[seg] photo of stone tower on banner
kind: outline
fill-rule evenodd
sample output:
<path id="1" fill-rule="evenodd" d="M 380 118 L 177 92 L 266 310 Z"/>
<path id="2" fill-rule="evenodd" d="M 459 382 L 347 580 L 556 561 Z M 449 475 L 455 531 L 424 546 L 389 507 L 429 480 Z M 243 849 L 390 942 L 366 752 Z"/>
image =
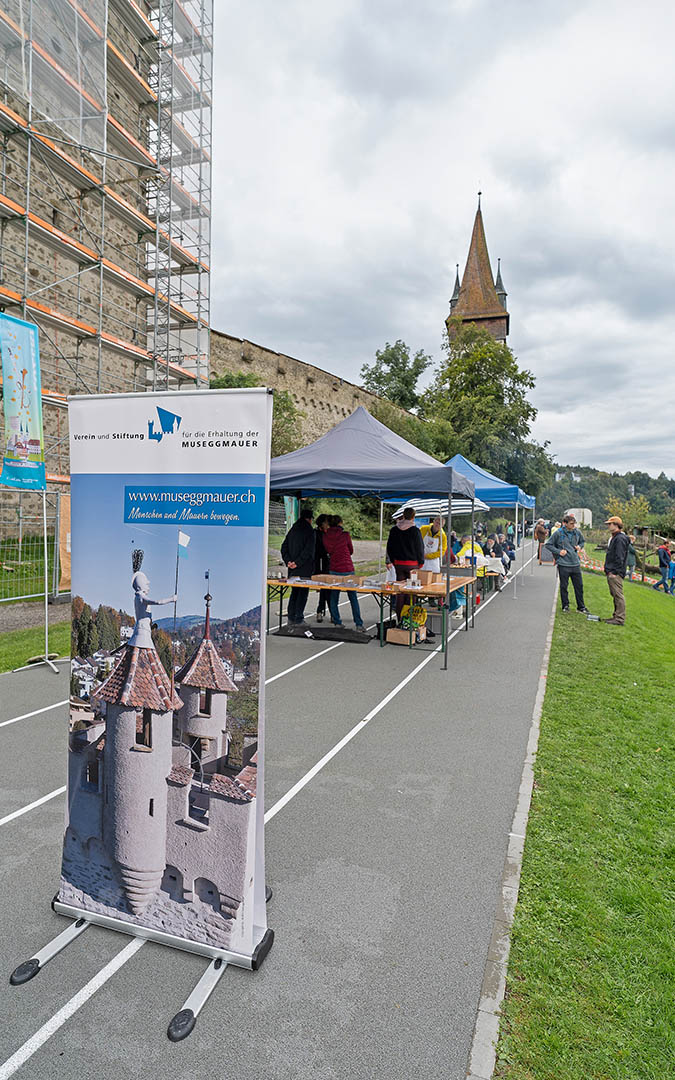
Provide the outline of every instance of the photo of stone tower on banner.
<path id="1" fill-rule="evenodd" d="M 80 651 L 91 658 L 89 678 L 72 682 L 68 764 L 68 808 L 58 905 L 134 925 L 190 943 L 247 956 L 265 933 L 264 881 L 256 881 L 256 866 L 262 865 L 262 807 L 258 745 L 264 714 L 263 599 L 266 559 L 266 518 L 271 397 L 263 390 L 171 395 L 171 414 L 149 395 L 73 399 L 71 405 L 73 595 L 72 636 L 75 664 Z"/>

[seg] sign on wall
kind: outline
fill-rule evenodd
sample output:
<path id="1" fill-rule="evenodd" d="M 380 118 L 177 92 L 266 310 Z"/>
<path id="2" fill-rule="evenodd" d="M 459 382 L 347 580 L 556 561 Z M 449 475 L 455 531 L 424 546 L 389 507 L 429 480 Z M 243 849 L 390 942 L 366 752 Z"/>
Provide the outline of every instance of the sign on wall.
<path id="1" fill-rule="evenodd" d="M 262 799 L 264 692 L 265 588 L 267 557 L 267 518 L 272 397 L 265 389 L 98 396 L 70 399 L 72 597 L 72 656 L 67 819 L 57 909 L 144 928 L 142 933 L 184 948 L 250 957 L 266 931 Z"/>
<path id="2" fill-rule="evenodd" d="M 28 490 L 44 490 L 46 486 L 38 331 L 34 324 L 0 313 L 0 349 L 2 364 L 4 428 L 3 462 L 0 484 Z"/>

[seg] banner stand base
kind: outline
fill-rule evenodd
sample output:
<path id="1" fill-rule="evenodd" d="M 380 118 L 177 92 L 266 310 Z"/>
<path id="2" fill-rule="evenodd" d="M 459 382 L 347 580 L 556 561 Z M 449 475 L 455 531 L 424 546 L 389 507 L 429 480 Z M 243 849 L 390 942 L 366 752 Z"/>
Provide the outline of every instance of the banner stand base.
<path id="1" fill-rule="evenodd" d="M 46 665 L 51 668 L 54 673 L 58 675 L 60 674 L 59 670 L 49 657 L 45 656 L 46 657 L 41 657 L 33 662 L 28 661 L 27 664 L 13 670 L 13 673 L 21 670 L 25 670 L 26 667 L 34 668 L 39 666 Z"/>
<path id="2" fill-rule="evenodd" d="M 94 923 L 135 937 L 150 940 L 186 951 L 209 957 L 211 961 L 181 1010 L 173 1016 L 167 1030 L 168 1038 L 173 1042 L 182 1041 L 190 1035 L 195 1026 L 197 1017 L 207 1002 L 229 964 L 255 971 L 259 969 L 274 943 L 274 931 L 268 928 L 261 935 L 251 955 L 233 953 L 142 927 L 111 917 L 83 911 L 62 903 L 55 896 L 51 906 L 55 912 L 75 919 L 75 921 L 32 957 L 18 965 L 11 974 L 9 981 L 12 986 L 20 986 L 34 978 L 50 960 L 54 958 Z M 266 885 L 265 894 L 266 903 L 272 898 L 272 889 Z"/>
<path id="3" fill-rule="evenodd" d="M 90 924 L 85 918 L 81 917 L 31 958 L 18 966 L 12 973 L 10 977 L 10 984 L 14 986 L 22 985 L 37 975 L 47 963 L 62 951 L 86 930 Z"/>

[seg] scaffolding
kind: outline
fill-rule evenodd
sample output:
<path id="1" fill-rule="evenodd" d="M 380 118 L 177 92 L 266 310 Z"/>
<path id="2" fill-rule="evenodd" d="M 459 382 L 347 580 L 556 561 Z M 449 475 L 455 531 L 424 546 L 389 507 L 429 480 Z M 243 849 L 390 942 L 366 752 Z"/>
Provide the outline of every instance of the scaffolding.
<path id="1" fill-rule="evenodd" d="M 0 20 L 0 308 L 39 325 L 47 471 L 50 484 L 68 482 L 67 418 L 64 412 L 67 394 L 209 386 L 209 269 L 211 189 L 212 0 L 3 0 Z"/>

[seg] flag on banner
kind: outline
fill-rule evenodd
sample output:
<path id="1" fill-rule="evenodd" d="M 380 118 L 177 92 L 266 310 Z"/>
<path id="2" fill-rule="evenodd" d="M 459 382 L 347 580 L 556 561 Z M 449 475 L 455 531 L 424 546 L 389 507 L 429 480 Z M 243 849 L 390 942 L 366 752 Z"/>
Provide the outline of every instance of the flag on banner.
<path id="1" fill-rule="evenodd" d="M 188 547 L 190 540 L 190 536 L 187 534 L 179 530 L 178 539 L 178 553 L 179 557 L 186 558 L 188 557 L 187 547 Z"/>
<path id="2" fill-rule="evenodd" d="M 0 318 L 0 350 L 2 363 L 3 403 L 5 426 L 1 484 L 21 489 L 42 490 L 46 489 L 38 333 L 35 325 L 1 313 Z"/>

